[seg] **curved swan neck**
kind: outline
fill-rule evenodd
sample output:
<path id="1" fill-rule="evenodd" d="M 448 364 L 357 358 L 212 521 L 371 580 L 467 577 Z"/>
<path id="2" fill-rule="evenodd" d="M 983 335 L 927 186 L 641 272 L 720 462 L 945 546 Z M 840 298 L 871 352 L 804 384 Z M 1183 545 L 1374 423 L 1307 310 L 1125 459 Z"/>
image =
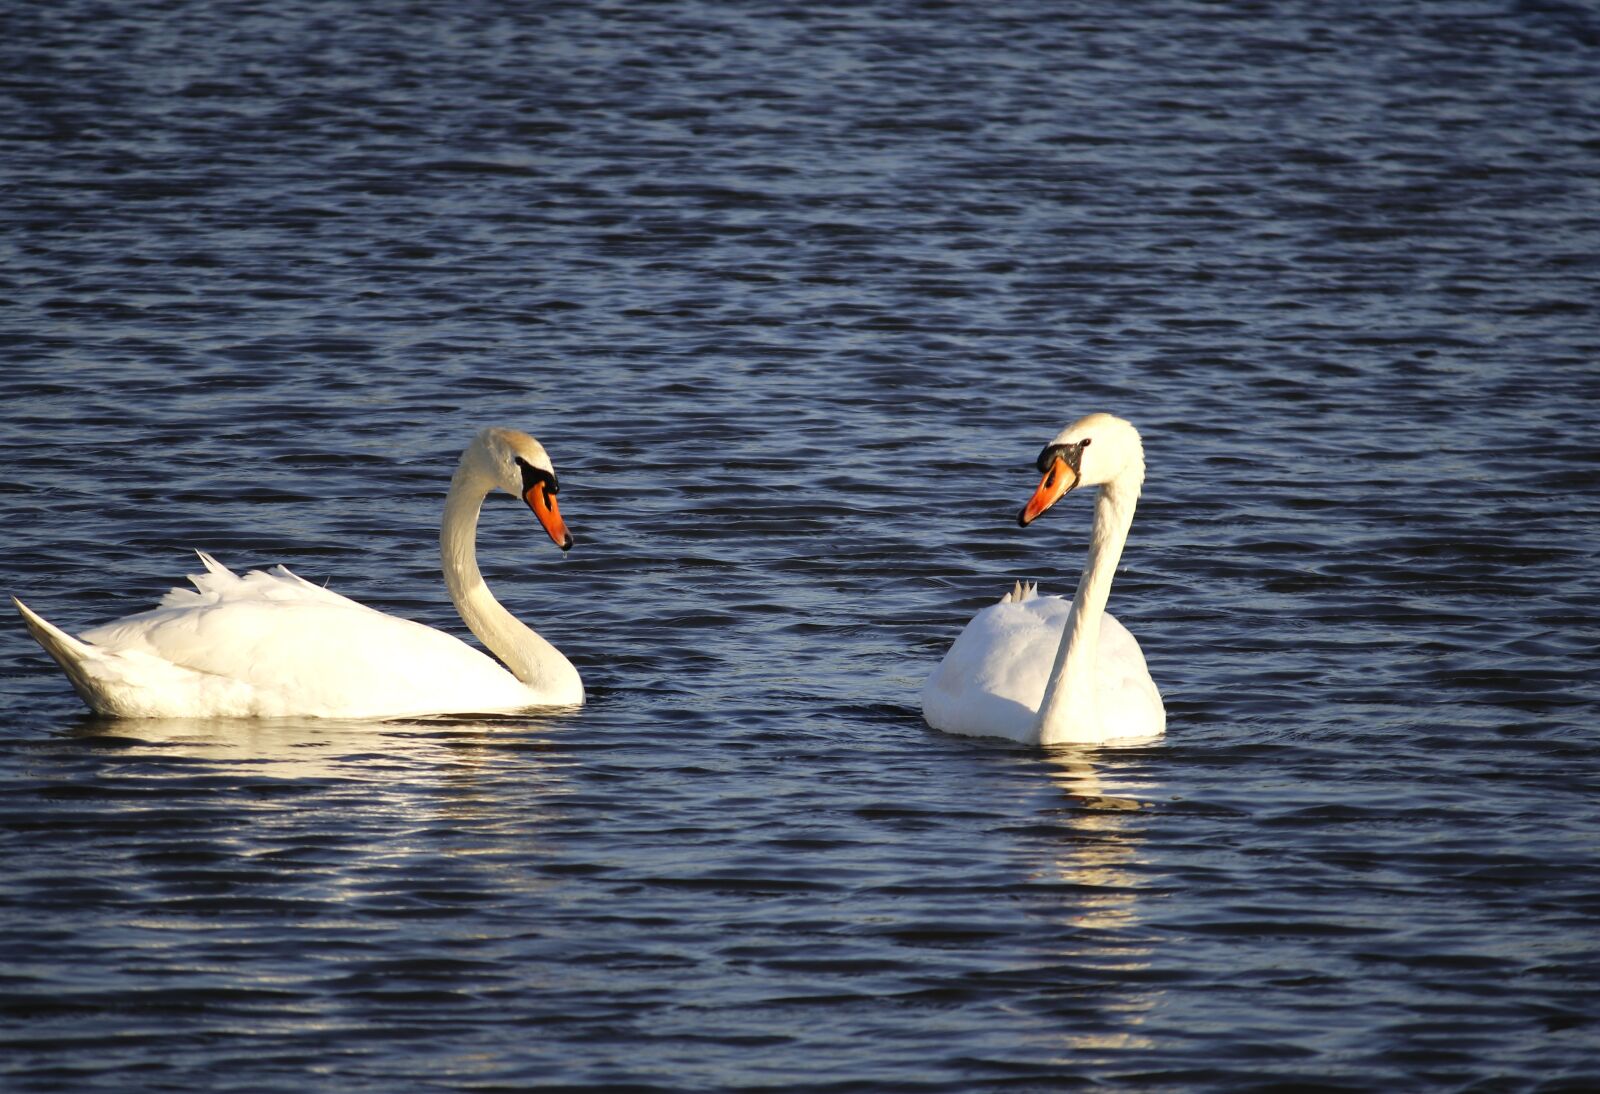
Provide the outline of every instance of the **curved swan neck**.
<path id="1" fill-rule="evenodd" d="M 1098 493 L 1087 558 L 1040 707 L 1039 736 L 1041 745 L 1102 739 L 1097 697 L 1098 653 L 1101 623 L 1117 567 L 1128 535 L 1141 488 L 1142 467 L 1137 474 L 1127 474 L 1102 485 Z"/>
<path id="2" fill-rule="evenodd" d="M 446 500 L 440 536 L 441 564 L 449 595 L 467 628 L 520 680 L 534 688 L 551 685 L 561 666 L 570 671 L 570 665 L 555 647 L 517 619 L 499 603 L 486 586 L 477 565 L 475 549 L 476 532 L 483 499 L 495 486 L 494 479 L 475 467 L 468 453 L 457 468 Z"/>

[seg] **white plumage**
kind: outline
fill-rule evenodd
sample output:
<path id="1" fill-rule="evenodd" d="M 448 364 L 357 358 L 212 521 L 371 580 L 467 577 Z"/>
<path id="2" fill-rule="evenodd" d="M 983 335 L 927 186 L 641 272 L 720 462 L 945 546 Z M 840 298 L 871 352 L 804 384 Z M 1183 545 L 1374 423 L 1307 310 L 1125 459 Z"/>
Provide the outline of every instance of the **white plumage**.
<path id="1" fill-rule="evenodd" d="M 207 572 L 190 578 L 196 589 L 172 589 L 157 608 L 93 628 L 75 639 L 14 599 L 31 632 L 63 669 L 80 695 L 95 712 L 122 717 L 315 717 L 380 718 L 442 713 L 484 713 L 583 703 L 582 681 L 565 656 L 495 602 L 478 573 L 473 545 L 482 498 L 497 486 L 524 497 L 563 550 L 571 542 L 555 504 L 555 474 L 542 447 L 525 433 L 493 428 L 480 433 L 462 457 L 445 508 L 440 544 L 446 583 L 467 625 L 516 672 L 451 635 L 374 609 L 300 578 L 283 567 L 238 576 L 205 553 L 199 554 Z"/>
<path id="2" fill-rule="evenodd" d="M 922 703 L 925 721 L 937 730 L 968 735 L 1002 737 L 1031 744 L 1095 744 L 1157 737 L 1165 732 L 1165 709 L 1136 638 L 1104 608 L 1143 479 L 1143 451 L 1137 433 L 1126 421 L 1097 413 L 1075 423 L 1056 437 L 1039 459 L 1045 477 L 1019 520 L 1026 525 L 1078 484 L 1100 485 L 1087 564 L 1074 599 L 1038 595 L 1035 586 L 1018 582 L 998 603 L 980 610 L 961 633 L 923 688 Z"/>

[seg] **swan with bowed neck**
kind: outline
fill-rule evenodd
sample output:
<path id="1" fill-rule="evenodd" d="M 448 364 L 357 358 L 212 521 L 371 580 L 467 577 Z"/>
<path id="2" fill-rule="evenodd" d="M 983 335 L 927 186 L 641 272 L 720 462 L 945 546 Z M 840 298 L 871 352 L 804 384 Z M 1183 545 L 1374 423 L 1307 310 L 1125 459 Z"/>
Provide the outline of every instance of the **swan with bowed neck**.
<path id="1" fill-rule="evenodd" d="M 922 705 L 925 719 L 932 728 L 956 734 L 1002 737 L 1029 744 L 1097 744 L 1155 738 L 1165 731 L 1165 710 L 1136 638 L 1105 609 L 1142 485 L 1145 468 L 1141 439 L 1131 423 L 1099 412 L 1082 418 L 1061 432 L 1039 455 L 1040 485 L 1018 517 L 1024 527 L 1077 486 L 1098 486 L 1088 557 L 1073 599 L 1039 595 L 1034 586 L 1018 582 L 998 603 L 980 610 L 958 637 L 924 687 Z"/>
<path id="2" fill-rule="evenodd" d="M 190 578 L 196 590 L 172 589 L 157 608 L 94 628 L 75 639 L 12 598 L 37 642 L 58 662 L 79 694 L 96 713 L 120 717 L 279 717 L 382 718 L 451 713 L 501 713 L 537 707 L 581 705 L 585 696 L 578 672 L 553 645 L 513 617 L 490 593 L 475 562 L 475 537 L 482 500 L 496 488 L 523 498 L 563 552 L 573 542 L 556 505 L 557 478 L 545 449 L 532 437 L 514 430 L 492 428 L 480 432 L 462 455 L 445 503 L 440 539 L 442 568 L 449 595 L 467 626 L 505 666 L 450 634 L 373 609 L 295 576 L 284 567 L 239 577 L 204 553 L 199 554 L 207 572 Z"/>

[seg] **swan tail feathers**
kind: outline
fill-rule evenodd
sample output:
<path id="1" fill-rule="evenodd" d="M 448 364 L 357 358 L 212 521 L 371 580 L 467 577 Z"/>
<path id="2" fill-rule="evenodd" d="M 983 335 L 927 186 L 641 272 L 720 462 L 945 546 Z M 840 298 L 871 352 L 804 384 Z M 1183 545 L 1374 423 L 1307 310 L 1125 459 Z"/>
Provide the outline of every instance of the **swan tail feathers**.
<path id="1" fill-rule="evenodd" d="M 184 716 L 193 705 L 195 694 L 208 705 L 212 716 L 250 716 L 260 713 L 250 684 L 183 667 L 140 651 L 115 649 L 74 637 L 40 617 L 14 596 L 13 602 L 34 638 L 61 668 L 76 692 L 95 713 L 117 717 Z"/>
<path id="2" fill-rule="evenodd" d="M 70 635 L 34 612 L 16 597 L 12 597 L 12 601 L 35 640 L 56 661 L 80 695 L 95 708 L 91 696 L 97 693 L 90 664 L 96 654 L 96 647 Z"/>
<path id="3" fill-rule="evenodd" d="M 90 646 L 45 620 L 16 597 L 12 597 L 12 601 L 35 640 L 55 659 L 65 668 L 72 662 L 81 661 L 91 650 Z"/>

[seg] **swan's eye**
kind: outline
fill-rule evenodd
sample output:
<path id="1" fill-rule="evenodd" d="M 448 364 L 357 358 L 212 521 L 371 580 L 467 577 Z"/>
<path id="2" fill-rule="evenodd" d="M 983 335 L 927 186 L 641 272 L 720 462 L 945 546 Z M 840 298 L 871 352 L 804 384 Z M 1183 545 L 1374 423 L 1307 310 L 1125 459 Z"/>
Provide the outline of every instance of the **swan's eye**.
<path id="1" fill-rule="evenodd" d="M 1087 448 L 1090 444 L 1092 439 L 1090 438 L 1084 438 L 1080 443 L 1080 448 Z"/>

